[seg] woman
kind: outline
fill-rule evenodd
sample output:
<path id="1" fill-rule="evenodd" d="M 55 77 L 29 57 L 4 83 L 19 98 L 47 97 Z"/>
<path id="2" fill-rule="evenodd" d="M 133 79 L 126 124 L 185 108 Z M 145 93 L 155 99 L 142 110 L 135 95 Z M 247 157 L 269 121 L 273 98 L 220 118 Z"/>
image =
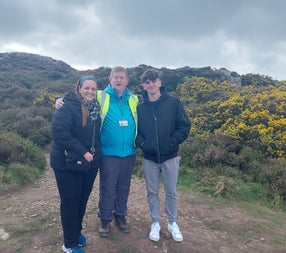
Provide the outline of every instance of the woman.
<path id="1" fill-rule="evenodd" d="M 87 241 L 81 232 L 82 228 L 82 222 L 89 196 L 92 190 L 94 181 L 97 175 L 101 154 L 99 140 L 99 136 L 101 121 L 99 112 L 100 108 L 99 104 L 96 99 L 97 85 L 96 80 L 91 76 L 83 76 L 78 82 L 75 93 L 71 92 L 64 97 L 65 104 L 55 112 L 52 124 L 52 129 L 53 143 L 51 148 L 50 159 L 51 166 L 54 171 L 60 197 L 60 210 L 64 241 L 62 248 L 63 251 L 69 253 L 85 253 L 81 247 L 86 245 Z M 71 151 L 83 157 L 92 164 L 87 172 L 78 172 L 70 171 L 66 164 L 66 150 Z M 95 139 L 94 143 L 95 151 L 91 152 L 93 136 L 93 127 L 95 123 Z"/>

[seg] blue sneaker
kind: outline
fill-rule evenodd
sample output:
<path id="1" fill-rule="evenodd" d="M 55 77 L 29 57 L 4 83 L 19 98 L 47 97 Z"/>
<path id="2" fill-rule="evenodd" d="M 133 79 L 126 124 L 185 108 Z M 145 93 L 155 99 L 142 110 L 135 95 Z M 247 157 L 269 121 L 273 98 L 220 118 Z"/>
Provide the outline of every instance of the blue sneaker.
<path id="1" fill-rule="evenodd" d="M 62 247 L 62 250 L 67 253 L 85 253 L 85 252 L 82 248 L 78 247 L 70 248 L 66 248 L 64 244 Z"/>
<path id="2" fill-rule="evenodd" d="M 79 240 L 78 238 L 79 242 L 78 246 L 83 247 L 87 245 L 87 240 L 85 236 L 81 234 L 79 236 Z"/>

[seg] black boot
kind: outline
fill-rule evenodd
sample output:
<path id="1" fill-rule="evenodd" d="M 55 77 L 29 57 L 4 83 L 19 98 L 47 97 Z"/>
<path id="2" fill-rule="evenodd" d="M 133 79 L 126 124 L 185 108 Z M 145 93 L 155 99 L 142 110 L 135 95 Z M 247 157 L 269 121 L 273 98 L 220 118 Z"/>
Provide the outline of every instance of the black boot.
<path id="1" fill-rule="evenodd" d="M 114 214 L 115 222 L 117 227 L 119 228 L 121 232 L 125 233 L 129 233 L 130 231 L 130 227 L 127 222 L 125 216 L 121 216 L 121 215 Z"/>
<path id="2" fill-rule="evenodd" d="M 102 237 L 108 237 L 110 232 L 110 221 L 108 220 L 101 220 L 101 224 L 99 228 L 99 236 Z"/>

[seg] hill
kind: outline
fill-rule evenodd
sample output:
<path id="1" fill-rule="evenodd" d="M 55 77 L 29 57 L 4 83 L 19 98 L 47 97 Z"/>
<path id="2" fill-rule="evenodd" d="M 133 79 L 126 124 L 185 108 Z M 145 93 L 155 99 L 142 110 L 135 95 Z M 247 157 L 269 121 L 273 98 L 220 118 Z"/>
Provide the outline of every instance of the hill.
<path id="1" fill-rule="evenodd" d="M 62 61 L 56 60 L 49 57 L 34 54 L 13 52 L 15 53 L 0 53 L 0 89 L 6 88 L 18 86 L 36 91 L 45 89 L 50 91 L 52 90 L 62 92 L 66 92 L 66 89 L 72 87 L 80 76 L 86 74 L 94 74 L 98 80 L 99 87 L 102 88 L 108 83 L 108 78 L 111 68 L 107 67 L 103 67 L 82 71 L 77 70 Z M 250 85 L 252 80 L 255 80 L 260 83 L 266 84 L 273 80 L 270 77 L 253 74 L 241 75 L 233 71 L 228 70 L 224 68 L 219 69 L 215 69 L 208 66 L 200 68 L 193 68 L 185 66 L 177 69 L 160 68 L 162 75 L 162 80 L 165 86 L 171 91 L 175 90 L 178 84 L 183 83 L 186 79 L 194 76 L 206 78 L 220 82 L 224 81 L 243 86 Z M 134 90 L 140 82 L 140 77 L 144 71 L 153 66 L 144 65 L 128 68 L 130 80 L 129 85 Z"/>
<path id="2" fill-rule="evenodd" d="M 286 82 L 275 81 L 270 77 L 252 74 L 240 75 L 235 72 L 224 69 L 182 67 L 175 69 L 161 68 L 163 83 L 172 93 L 180 98 L 192 122 L 191 132 L 187 141 L 181 146 L 182 164 L 180 172 L 188 187 L 193 186 L 206 194 L 222 196 L 226 198 L 245 200 L 254 199 L 278 209 L 285 207 L 286 199 L 286 175 L 285 171 L 286 155 L 285 137 L 286 129 Z M 42 149 L 52 141 L 50 125 L 54 110 L 54 100 L 57 95 L 63 95 L 74 88 L 79 77 L 86 74 L 95 76 L 101 89 L 106 86 L 111 68 L 105 67 L 82 71 L 74 69 L 64 62 L 55 60 L 49 57 L 23 53 L 0 54 L 0 132 L 5 132 L 6 140 L 14 139 L 12 133 L 16 133 L 23 138 L 30 140 Z M 144 71 L 151 66 L 141 65 L 128 69 L 130 80 L 128 87 L 137 94 L 141 95 L 140 77 Z M 0 164 L 8 172 L 12 171 L 8 167 L 14 160 L 4 159 L 2 155 L 11 153 L 7 146 L 2 144 L 0 139 Z M 15 170 L 20 166 L 16 165 Z M 221 186 L 220 190 L 216 189 Z"/>
<path id="3" fill-rule="evenodd" d="M 16 132 L 25 138 L 30 138 L 40 146 L 48 144 L 51 140 L 49 128 L 53 110 L 55 96 L 66 94 L 69 90 L 74 90 L 77 81 L 81 75 L 94 75 L 98 81 L 99 89 L 103 89 L 109 82 L 110 67 L 103 67 L 82 71 L 76 70 L 64 62 L 44 56 L 32 54 L 14 52 L 16 53 L 0 53 L 0 128 Z M 180 97 L 192 120 L 203 123 L 192 128 L 212 133 L 226 123 L 227 118 L 232 118 L 238 113 L 248 110 L 249 101 L 253 101 L 253 95 L 262 93 L 269 94 L 265 98 L 268 109 L 275 117 L 267 115 L 267 119 L 278 120 L 281 114 L 283 96 L 280 96 L 285 89 L 271 90 L 274 99 L 270 98 L 270 87 L 285 86 L 285 83 L 274 80 L 270 77 L 253 74 L 240 75 L 234 71 L 230 71 L 224 68 L 216 69 L 210 67 L 194 68 L 185 66 L 177 69 L 160 68 L 163 85 L 171 92 Z M 144 65 L 128 68 L 129 80 L 128 88 L 139 96 L 143 93 L 140 85 L 140 77 L 145 70 L 152 66 Z M 261 113 L 265 112 L 265 104 L 258 110 L 264 110 L 257 115 L 262 118 Z M 238 99 L 244 97 L 244 103 L 234 98 L 238 94 Z M 224 102 L 226 107 L 224 111 L 220 109 Z M 235 100 L 235 110 L 230 108 Z M 268 99 L 272 100 L 272 104 L 267 103 Z M 237 119 L 237 124 L 241 123 L 241 119 Z M 222 115 L 227 113 L 228 111 L 232 115 Z M 255 99 L 261 101 L 261 96 Z M 275 92 L 280 93 L 279 97 Z M 198 131 L 193 133 L 197 135 Z"/>

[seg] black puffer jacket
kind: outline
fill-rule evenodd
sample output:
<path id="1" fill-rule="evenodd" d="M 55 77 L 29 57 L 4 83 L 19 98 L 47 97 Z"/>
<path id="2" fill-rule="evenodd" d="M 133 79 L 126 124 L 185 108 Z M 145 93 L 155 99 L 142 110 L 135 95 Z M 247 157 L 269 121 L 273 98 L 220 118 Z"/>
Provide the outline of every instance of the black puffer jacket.
<path id="1" fill-rule="evenodd" d="M 161 95 L 159 99 L 154 102 L 150 101 L 146 92 L 143 93 L 144 102 L 138 105 L 137 109 L 138 119 L 138 133 L 136 139 L 136 146 L 142 149 L 145 159 L 158 163 L 162 163 L 167 160 L 176 157 L 178 154 L 179 146 L 189 135 L 191 124 L 189 119 L 179 99 L 168 94 L 164 87 L 160 87 Z"/>
<path id="2" fill-rule="evenodd" d="M 52 130 L 53 142 L 51 147 L 50 156 L 50 164 L 53 169 L 66 170 L 65 156 L 64 151 L 69 150 L 73 151 L 81 155 L 89 151 L 92 143 L 92 139 L 93 125 L 91 120 L 88 116 L 86 125 L 82 127 L 82 114 L 81 103 L 77 97 L 75 93 L 70 93 L 65 96 L 64 101 L 65 102 L 63 106 L 55 111 L 52 123 Z M 95 137 L 95 150 L 93 167 L 98 167 L 100 160 L 101 156 L 99 136 L 101 120 L 99 115 L 95 122 L 96 128 Z"/>

